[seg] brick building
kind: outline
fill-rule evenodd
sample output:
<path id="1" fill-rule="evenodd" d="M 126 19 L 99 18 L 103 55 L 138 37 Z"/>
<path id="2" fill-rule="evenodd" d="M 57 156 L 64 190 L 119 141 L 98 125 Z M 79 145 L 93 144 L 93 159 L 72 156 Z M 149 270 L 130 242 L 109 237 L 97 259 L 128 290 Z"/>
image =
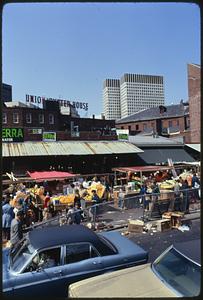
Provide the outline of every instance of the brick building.
<path id="1" fill-rule="evenodd" d="M 189 117 L 189 107 L 188 103 L 182 103 L 174 105 L 166 106 L 160 106 L 147 109 L 138 112 L 130 116 L 117 121 L 116 122 L 116 129 L 128 129 L 130 136 L 141 132 L 146 133 L 157 134 L 163 136 L 169 137 L 183 136 L 185 144 L 190 142 Z"/>
<path id="2" fill-rule="evenodd" d="M 191 138 L 190 142 L 193 143 L 200 143 L 200 122 L 201 118 L 200 91 L 200 76 L 201 70 L 200 65 L 192 64 L 188 64 L 188 89 L 189 103 L 190 123 L 190 128 Z"/>
<path id="3" fill-rule="evenodd" d="M 23 141 L 43 141 L 43 132 L 54 132 L 56 135 L 56 140 L 104 140 L 113 140 L 118 139 L 111 129 L 115 128 L 115 120 L 110 120 L 90 118 L 83 118 L 73 117 L 70 115 L 64 115 L 60 112 L 59 103 L 50 101 L 47 100 L 44 108 L 40 108 L 33 105 L 29 105 L 19 102 L 10 102 L 10 104 L 4 103 L 2 110 L 2 121 L 3 133 L 6 134 L 5 129 L 19 128 L 23 129 Z"/>

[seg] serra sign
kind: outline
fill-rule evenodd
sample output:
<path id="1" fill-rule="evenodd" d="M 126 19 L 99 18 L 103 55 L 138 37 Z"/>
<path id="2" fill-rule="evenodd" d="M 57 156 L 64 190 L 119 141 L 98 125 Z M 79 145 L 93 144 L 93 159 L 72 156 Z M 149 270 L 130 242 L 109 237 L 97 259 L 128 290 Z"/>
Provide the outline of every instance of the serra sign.
<path id="1" fill-rule="evenodd" d="M 24 132 L 22 128 L 2 128 L 2 141 L 5 142 L 24 142 Z"/>

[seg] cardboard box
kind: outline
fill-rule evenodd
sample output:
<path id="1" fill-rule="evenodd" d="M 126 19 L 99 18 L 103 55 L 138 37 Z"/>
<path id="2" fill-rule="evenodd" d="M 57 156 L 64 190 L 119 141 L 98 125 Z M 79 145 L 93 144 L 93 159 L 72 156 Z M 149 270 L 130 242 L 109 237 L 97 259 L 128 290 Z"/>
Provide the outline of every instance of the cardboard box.
<path id="1" fill-rule="evenodd" d="M 128 224 L 128 231 L 131 232 L 138 233 L 142 233 L 143 231 L 144 226 L 144 222 L 139 220 L 130 220 Z"/>

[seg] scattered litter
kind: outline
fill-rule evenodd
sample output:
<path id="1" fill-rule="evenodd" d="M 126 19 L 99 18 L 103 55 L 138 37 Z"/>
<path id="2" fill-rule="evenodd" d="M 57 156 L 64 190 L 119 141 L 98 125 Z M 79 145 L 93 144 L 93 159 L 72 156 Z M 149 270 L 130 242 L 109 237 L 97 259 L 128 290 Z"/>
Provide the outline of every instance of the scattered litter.
<path id="1" fill-rule="evenodd" d="M 152 228 L 152 224 L 148 223 L 145 225 L 145 226 L 147 230 L 150 230 Z"/>
<path id="2" fill-rule="evenodd" d="M 153 233 L 157 232 L 157 230 L 153 229 L 155 230 L 152 230 Z"/>
<path id="3" fill-rule="evenodd" d="M 141 233 L 145 234 L 148 232 L 144 231 Z"/>
<path id="4" fill-rule="evenodd" d="M 150 235 L 153 235 L 153 233 L 150 233 Z"/>
<path id="5" fill-rule="evenodd" d="M 120 234 L 125 236 L 129 234 L 129 231 L 124 231 L 126 232 L 123 232 Z"/>
<path id="6" fill-rule="evenodd" d="M 190 229 L 188 226 L 184 225 L 180 226 L 179 225 L 178 230 L 179 230 L 183 232 L 185 231 L 189 231 Z"/>

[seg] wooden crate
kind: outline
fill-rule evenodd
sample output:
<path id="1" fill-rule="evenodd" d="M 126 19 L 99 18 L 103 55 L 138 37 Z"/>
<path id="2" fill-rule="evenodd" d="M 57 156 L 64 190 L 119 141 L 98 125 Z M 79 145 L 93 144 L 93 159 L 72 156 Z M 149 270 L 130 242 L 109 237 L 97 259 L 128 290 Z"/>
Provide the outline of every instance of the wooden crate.
<path id="1" fill-rule="evenodd" d="M 159 232 L 170 230 L 171 228 L 171 220 L 169 219 L 161 219 L 163 220 L 158 220 L 156 223 L 157 227 L 157 231 L 161 231 Z"/>
<path id="2" fill-rule="evenodd" d="M 182 222 L 182 219 L 184 215 L 184 213 L 180 212 L 172 212 L 171 217 L 171 227 L 174 228 L 179 228 L 177 227 L 181 226 Z"/>

